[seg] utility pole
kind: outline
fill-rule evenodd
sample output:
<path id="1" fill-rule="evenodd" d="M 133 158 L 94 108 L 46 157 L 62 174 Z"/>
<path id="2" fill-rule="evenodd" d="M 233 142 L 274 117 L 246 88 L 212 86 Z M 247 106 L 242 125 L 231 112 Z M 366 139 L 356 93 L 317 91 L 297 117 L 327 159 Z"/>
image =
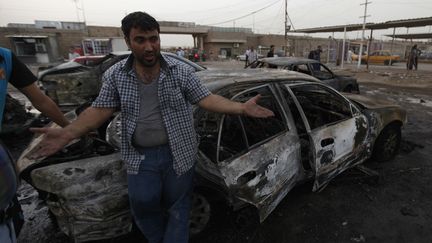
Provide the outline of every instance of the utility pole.
<path id="1" fill-rule="evenodd" d="M 83 18 L 83 20 L 86 27 L 86 16 L 84 8 L 84 0 L 81 0 L 81 7 Z"/>
<path id="2" fill-rule="evenodd" d="M 363 18 L 362 34 L 362 38 L 359 52 L 358 56 L 358 60 L 357 69 L 359 69 L 361 64 L 362 54 L 363 49 L 364 35 L 366 22 L 366 18 L 371 16 L 369 15 L 367 15 L 367 5 L 372 3 L 373 2 L 368 2 L 368 0 L 365 0 L 365 3 L 359 5 L 364 5 L 364 15 L 359 17 L 362 18 Z"/>
<path id="3" fill-rule="evenodd" d="M 73 0 L 75 4 L 77 19 L 77 21 L 80 22 L 79 9 L 78 4 L 78 0 Z"/>
<path id="4" fill-rule="evenodd" d="M 284 50 L 285 52 L 285 56 L 287 56 L 288 50 L 287 51 L 288 47 L 288 40 L 287 36 L 288 26 L 288 19 L 287 4 L 287 0 L 285 0 L 285 24 L 284 28 L 285 32 L 284 38 L 285 42 L 285 46 Z"/>
<path id="5" fill-rule="evenodd" d="M 255 34 L 255 13 L 252 14 L 253 20 L 253 31 Z"/>

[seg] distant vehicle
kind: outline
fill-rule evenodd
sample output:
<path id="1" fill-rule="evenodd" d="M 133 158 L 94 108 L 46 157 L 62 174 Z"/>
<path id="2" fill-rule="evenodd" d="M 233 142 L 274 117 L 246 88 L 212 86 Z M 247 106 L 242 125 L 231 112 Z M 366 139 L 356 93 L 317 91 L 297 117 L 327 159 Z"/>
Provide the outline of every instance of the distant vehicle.
<path id="1" fill-rule="evenodd" d="M 193 50 L 192 48 L 188 54 L 188 58 L 190 61 L 197 62 L 202 61 L 206 61 L 207 57 L 207 54 L 202 50 L 200 51 L 199 49 L 195 48 Z"/>
<path id="2" fill-rule="evenodd" d="M 50 97 L 60 106 L 77 106 L 83 104 L 92 98 L 95 98 L 98 94 L 102 84 L 102 75 L 107 69 L 119 61 L 127 57 L 132 52 L 128 51 L 121 52 L 113 52 L 104 56 L 100 59 L 95 58 L 94 65 L 83 65 L 80 58 L 79 61 L 70 61 L 51 68 L 38 72 L 38 79 L 46 94 Z M 172 53 L 164 52 L 162 54 L 174 58 L 190 67 L 196 71 L 201 71 L 207 69 L 204 67 Z"/>
<path id="3" fill-rule="evenodd" d="M 368 55 L 362 55 L 362 63 L 371 63 L 378 64 L 391 65 L 400 61 L 400 56 L 398 55 L 391 55 L 389 51 L 381 50 L 377 50 L 379 51 L 374 51 L 370 54 L 368 59 Z M 357 53 L 352 55 L 352 60 L 354 61 L 358 61 L 358 57 Z"/>
<path id="4" fill-rule="evenodd" d="M 335 89 L 339 91 L 346 92 L 352 92 L 359 93 L 359 87 L 356 78 L 349 76 L 336 75 L 327 67 L 321 63 L 316 60 L 303 58 L 293 57 L 270 57 L 260 59 L 256 62 L 250 64 L 247 68 L 272 68 L 289 70 L 304 73 L 312 76 L 322 81 Z"/>

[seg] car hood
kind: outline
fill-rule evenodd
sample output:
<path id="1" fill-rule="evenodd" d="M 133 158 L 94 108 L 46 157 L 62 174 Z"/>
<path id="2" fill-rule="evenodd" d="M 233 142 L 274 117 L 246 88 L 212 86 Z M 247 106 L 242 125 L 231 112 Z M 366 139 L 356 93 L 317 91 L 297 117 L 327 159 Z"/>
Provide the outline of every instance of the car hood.
<path id="1" fill-rule="evenodd" d="M 16 163 L 16 167 L 19 175 L 21 176 L 23 172 L 24 172 L 29 169 L 32 169 L 34 165 L 38 164 L 48 157 L 43 157 L 36 159 L 30 158 L 33 153 L 39 146 L 45 136 L 46 135 L 35 135 L 27 147 L 21 154 L 19 158 Z M 76 119 L 77 115 L 75 111 L 75 110 L 65 113 L 65 117 L 70 121 L 72 121 Z M 45 127 L 56 128 L 61 128 L 56 123 L 52 122 L 51 123 L 45 126 Z M 69 143 L 69 145 L 77 143 L 80 139 L 76 139 Z"/>

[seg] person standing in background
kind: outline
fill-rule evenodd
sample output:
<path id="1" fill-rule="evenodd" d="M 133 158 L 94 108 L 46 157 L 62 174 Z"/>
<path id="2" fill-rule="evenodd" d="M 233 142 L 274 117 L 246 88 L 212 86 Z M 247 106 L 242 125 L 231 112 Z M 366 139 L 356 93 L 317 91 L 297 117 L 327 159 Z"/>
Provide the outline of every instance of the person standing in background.
<path id="1" fill-rule="evenodd" d="M 349 48 L 347 55 L 347 62 L 351 64 L 352 63 L 352 59 L 353 51 L 350 49 Z"/>
<path id="2" fill-rule="evenodd" d="M 177 50 L 176 54 L 178 55 L 176 56 L 183 57 L 184 57 L 185 53 L 181 47 L 180 46 Z"/>
<path id="3" fill-rule="evenodd" d="M 248 58 L 249 64 L 249 65 L 258 60 L 258 55 L 256 51 L 253 46 L 251 46 Z"/>
<path id="4" fill-rule="evenodd" d="M 245 66 L 246 68 L 249 64 L 249 55 L 251 50 L 250 49 L 249 47 L 245 52 Z"/>
<path id="5" fill-rule="evenodd" d="M 317 49 L 313 50 L 311 50 L 308 56 L 309 60 L 310 59 L 316 60 L 320 62 L 320 55 L 322 52 L 322 48 L 319 44 L 317 47 Z"/>
<path id="6" fill-rule="evenodd" d="M 70 47 L 68 55 L 68 60 L 71 60 L 75 58 L 80 56 L 80 55 L 74 47 Z"/>
<path id="7" fill-rule="evenodd" d="M 322 52 L 322 48 L 319 44 L 317 47 L 317 49 L 310 51 L 309 55 L 308 56 L 309 59 L 318 60 L 316 61 L 320 62 L 320 55 Z M 320 67 L 319 63 L 312 63 L 312 68 L 315 70 L 319 70 L 320 68 Z"/>
<path id="8" fill-rule="evenodd" d="M 274 45 L 271 45 L 270 48 L 269 52 L 267 53 L 267 57 L 274 57 Z"/>

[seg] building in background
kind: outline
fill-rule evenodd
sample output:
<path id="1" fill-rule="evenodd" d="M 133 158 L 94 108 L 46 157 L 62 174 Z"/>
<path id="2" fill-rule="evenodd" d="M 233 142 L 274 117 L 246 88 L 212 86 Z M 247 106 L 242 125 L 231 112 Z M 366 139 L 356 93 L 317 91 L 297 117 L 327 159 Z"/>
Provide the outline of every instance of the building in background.
<path id="1" fill-rule="evenodd" d="M 120 27 L 94 26 L 87 26 L 82 22 L 46 21 L 36 20 L 34 24 L 10 24 L 6 27 L 0 27 L 0 45 L 13 50 L 24 63 L 50 63 L 63 61 L 68 58 L 68 52 L 72 46 L 81 49 L 83 55 L 104 55 L 113 51 L 123 51 L 128 50 Z M 265 55 L 271 45 L 275 45 L 275 54 L 282 57 L 287 49 L 290 55 L 301 57 L 306 57 L 310 50 L 319 45 L 323 46 L 323 53 L 321 61 L 326 63 L 330 62 L 339 63 L 342 56 L 342 50 L 355 49 L 359 45 L 357 40 L 347 40 L 344 49 L 342 47 L 343 43 L 342 39 L 326 38 L 315 38 L 308 36 L 288 36 L 288 46 L 286 46 L 284 36 L 272 34 L 256 34 L 249 28 L 203 26 L 190 22 L 160 21 L 160 29 L 162 34 L 173 34 L 192 35 L 194 42 L 192 50 L 201 53 L 205 53 L 206 59 L 214 60 L 219 59 L 232 59 L 244 54 L 247 49 L 252 46 L 257 50 L 258 54 Z M 372 44 L 366 47 L 371 51 L 378 50 L 388 50 L 392 49 L 392 53 L 404 57 L 407 48 L 413 45 L 412 41 L 395 41 L 391 45 L 391 41 L 373 40 Z M 430 49 L 431 43 L 416 42 L 421 50 Z"/>

